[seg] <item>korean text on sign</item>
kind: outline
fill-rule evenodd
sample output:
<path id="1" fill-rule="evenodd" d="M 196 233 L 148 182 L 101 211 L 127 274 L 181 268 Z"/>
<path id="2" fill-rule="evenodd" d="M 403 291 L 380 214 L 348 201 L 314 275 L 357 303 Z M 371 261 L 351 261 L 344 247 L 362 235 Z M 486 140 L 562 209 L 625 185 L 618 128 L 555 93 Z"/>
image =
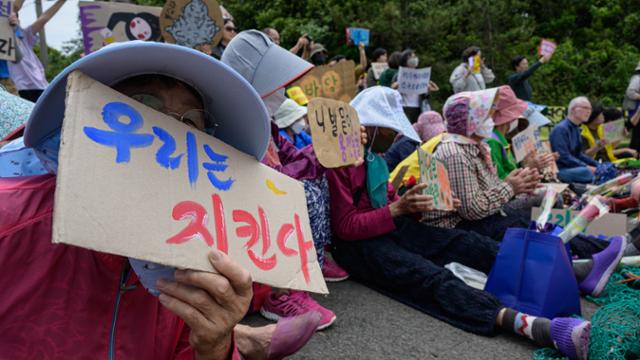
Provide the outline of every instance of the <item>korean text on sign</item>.
<path id="1" fill-rule="evenodd" d="M 176 267 L 209 271 L 213 270 L 205 254 L 214 247 L 226 253 L 250 272 L 254 280 L 274 286 L 320 292 L 326 292 L 313 244 L 303 187 L 300 183 L 261 164 L 253 158 L 216 139 L 122 95 L 79 72 L 70 75 L 62 137 L 54 219 L 54 242 L 64 243 Z"/>
<path id="2" fill-rule="evenodd" d="M 405 94 L 424 94 L 428 93 L 428 88 L 431 72 L 431 68 L 414 69 L 401 66 L 398 75 L 398 85 L 399 83 L 398 92 Z"/>

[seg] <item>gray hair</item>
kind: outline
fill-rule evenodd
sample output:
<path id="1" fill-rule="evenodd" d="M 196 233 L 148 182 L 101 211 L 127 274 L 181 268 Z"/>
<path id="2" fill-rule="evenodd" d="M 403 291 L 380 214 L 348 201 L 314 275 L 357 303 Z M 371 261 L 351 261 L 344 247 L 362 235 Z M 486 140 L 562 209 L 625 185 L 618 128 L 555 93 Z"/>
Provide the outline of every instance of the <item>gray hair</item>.
<path id="1" fill-rule="evenodd" d="M 572 110 L 576 107 L 580 105 L 580 103 L 585 102 L 590 103 L 589 99 L 585 96 L 579 96 L 574 98 L 573 98 L 568 105 L 567 114 L 571 114 Z"/>

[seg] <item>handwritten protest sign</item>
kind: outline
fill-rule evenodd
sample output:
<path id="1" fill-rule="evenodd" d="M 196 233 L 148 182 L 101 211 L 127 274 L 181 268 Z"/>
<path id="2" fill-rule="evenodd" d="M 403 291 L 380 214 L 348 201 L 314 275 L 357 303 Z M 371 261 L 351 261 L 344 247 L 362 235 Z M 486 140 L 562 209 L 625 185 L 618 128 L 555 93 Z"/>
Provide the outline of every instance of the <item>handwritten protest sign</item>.
<path id="1" fill-rule="evenodd" d="M 158 7 L 142 6 L 119 2 L 87 1 L 79 1 L 80 19 L 85 55 L 93 52 L 111 43 L 137 40 L 148 41 L 162 41 L 159 19 L 162 8 Z"/>
<path id="2" fill-rule="evenodd" d="M 540 56 L 553 55 L 556 49 L 557 45 L 556 43 L 550 40 L 546 39 L 542 39 L 539 47 L 538 52 Z"/>
<path id="3" fill-rule="evenodd" d="M 431 73 L 431 69 L 430 67 L 419 69 L 414 69 L 400 66 L 398 76 L 398 84 L 399 82 L 398 92 L 405 94 L 412 94 L 416 95 L 428 93 L 428 87 Z"/>
<path id="4" fill-rule="evenodd" d="M 447 166 L 441 161 L 433 157 L 427 152 L 420 147 L 417 148 L 420 171 L 420 182 L 427 184 L 427 188 L 425 189 L 423 194 L 432 196 L 434 200 L 434 209 L 443 210 L 447 211 L 454 210 L 453 201 L 453 196 L 449 181 Z"/>
<path id="5" fill-rule="evenodd" d="M 327 168 L 335 168 L 354 164 L 363 157 L 363 149 L 360 138 L 360 123 L 356 110 L 348 104 L 343 102 L 329 99 L 316 98 L 309 101 L 307 114 L 311 131 L 314 151 L 320 163 Z"/>
<path id="6" fill-rule="evenodd" d="M 403 179 L 409 168 L 409 165 L 405 165 L 400 168 L 400 169 L 396 175 L 391 182 L 392 185 L 397 192 L 402 184 Z"/>
<path id="7" fill-rule="evenodd" d="M 317 260 L 310 229 L 304 189 L 301 183 L 270 168 L 219 140 L 139 103 L 77 71 L 69 75 L 65 117 L 63 124 L 55 200 L 53 231 L 53 241 L 176 267 L 214 271 L 207 258 L 208 251 L 215 246 L 251 272 L 254 281 L 274 286 L 326 293 L 327 289 Z"/>
<path id="8" fill-rule="evenodd" d="M 371 64 L 371 66 L 373 71 L 374 77 L 377 81 L 380 77 L 380 76 L 384 70 L 388 69 L 388 67 L 389 67 L 387 62 L 375 62 Z"/>
<path id="9" fill-rule="evenodd" d="M 624 119 L 617 120 L 603 124 L 603 132 L 604 140 L 608 143 L 613 143 L 618 142 L 625 139 L 625 126 Z"/>
<path id="10" fill-rule="evenodd" d="M 167 0 L 162 10 L 160 17 L 160 24 L 164 40 L 169 43 L 174 43 L 192 48 L 197 48 L 207 45 L 216 46 L 222 38 L 222 32 L 224 24 L 220 6 L 216 0 Z"/>
<path id="11" fill-rule="evenodd" d="M 369 29 L 351 27 L 346 29 L 347 45 L 353 45 L 358 46 L 362 43 L 365 46 L 369 46 L 369 39 L 370 33 Z"/>
<path id="12" fill-rule="evenodd" d="M 340 62 L 332 66 L 328 65 L 319 66 L 314 68 L 300 79 L 292 84 L 292 86 L 300 86 L 308 98 L 323 97 L 348 102 L 354 97 L 356 92 L 355 73 L 355 64 L 352 60 Z"/>
<path id="13" fill-rule="evenodd" d="M 13 3 L 10 1 L 0 0 L 0 60 L 16 61 L 16 55 L 15 51 L 16 43 L 14 29 L 9 22 L 9 16 L 12 12 Z"/>
<path id="14" fill-rule="evenodd" d="M 539 139 L 539 135 L 536 134 L 537 130 L 535 127 L 530 126 L 523 131 L 514 136 L 512 140 L 512 147 L 514 156 L 517 162 L 521 162 L 526 156 L 532 153 L 537 150 Z"/>

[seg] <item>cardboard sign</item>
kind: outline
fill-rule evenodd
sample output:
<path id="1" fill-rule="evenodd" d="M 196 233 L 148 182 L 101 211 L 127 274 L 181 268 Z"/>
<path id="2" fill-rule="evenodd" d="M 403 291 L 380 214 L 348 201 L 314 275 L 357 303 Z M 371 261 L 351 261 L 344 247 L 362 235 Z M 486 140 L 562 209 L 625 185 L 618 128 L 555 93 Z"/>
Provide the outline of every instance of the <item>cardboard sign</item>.
<path id="1" fill-rule="evenodd" d="M 473 74 L 479 74 L 481 71 L 481 58 L 479 54 L 474 55 L 476 56 L 472 56 L 468 58 L 468 64 L 470 69 Z"/>
<path id="2" fill-rule="evenodd" d="M 396 175 L 391 182 L 392 185 L 397 192 L 402 184 L 403 179 L 409 168 L 409 165 L 405 165 L 400 168 L 400 169 L 396 174 Z"/>
<path id="3" fill-rule="evenodd" d="M 343 102 L 329 99 L 316 98 L 309 101 L 307 113 L 312 137 L 313 149 L 320 163 L 327 168 L 333 168 L 351 165 L 363 158 L 363 147 L 361 143 L 361 135 L 359 118 L 356 110 L 348 104 Z"/>
<path id="4" fill-rule="evenodd" d="M 419 69 L 414 69 L 400 66 L 398 76 L 398 82 L 399 84 L 398 91 L 403 94 L 411 94 L 415 95 L 426 94 L 428 93 L 428 87 L 430 79 L 431 71 L 430 67 Z"/>
<path id="5" fill-rule="evenodd" d="M 204 45 L 216 46 L 222 38 L 223 27 L 224 25 L 222 14 L 218 2 L 214 0 L 167 0 L 162 10 L 160 17 L 160 24 L 164 40 L 169 43 L 173 43 L 192 48 L 197 48 Z"/>
<path id="6" fill-rule="evenodd" d="M 309 222 L 304 190 L 301 183 L 270 168 L 219 140 L 152 109 L 76 71 L 69 75 L 65 117 L 63 124 L 53 222 L 53 241 L 176 267 L 214 271 L 207 258 L 208 251 L 215 246 L 251 272 L 254 281 L 278 287 L 326 293 L 327 289 L 317 262 Z"/>
<path id="7" fill-rule="evenodd" d="M 615 143 L 625 139 L 625 126 L 624 119 L 618 120 L 602 124 L 603 128 L 603 134 L 604 140 L 608 143 Z"/>
<path id="8" fill-rule="evenodd" d="M 369 37 L 370 33 L 369 29 L 351 27 L 346 29 L 347 45 L 353 45 L 358 46 L 362 43 L 365 46 L 369 46 Z"/>
<path id="9" fill-rule="evenodd" d="M 316 67 L 300 79 L 293 83 L 292 86 L 300 86 L 309 99 L 321 97 L 343 101 L 349 103 L 356 93 L 355 70 L 355 64 L 352 60 L 340 62 L 332 66 L 326 65 Z"/>
<path id="10" fill-rule="evenodd" d="M 623 214 L 616 214 L 608 213 L 590 223 L 586 230 L 586 234 L 597 236 L 603 235 L 608 237 L 613 236 L 624 235 L 630 230 L 628 225 L 627 216 Z M 548 222 L 554 224 L 565 227 L 580 213 L 578 211 L 567 209 L 552 209 Z M 542 211 L 540 207 L 534 207 L 532 210 L 531 220 L 536 220 Z"/>
<path id="11" fill-rule="evenodd" d="M 375 80 L 379 79 L 381 74 L 389 67 L 387 62 L 375 62 L 371 64 Z"/>
<path id="12" fill-rule="evenodd" d="M 16 42 L 14 29 L 9 22 L 9 17 L 12 12 L 13 3 L 10 1 L 0 0 L 0 60 L 16 61 Z"/>
<path id="13" fill-rule="evenodd" d="M 535 127 L 530 126 L 523 131 L 514 136 L 512 140 L 512 147 L 514 156 L 517 162 L 521 162 L 526 156 L 532 153 L 538 149 L 539 144 L 539 135 L 536 134 L 537 131 Z"/>
<path id="14" fill-rule="evenodd" d="M 420 170 L 420 182 L 427 184 L 427 188 L 423 192 L 424 195 L 429 195 L 433 197 L 434 205 L 434 209 L 449 211 L 454 210 L 453 201 L 453 196 L 449 180 L 446 164 L 438 159 L 433 157 L 420 147 L 417 147 Z"/>
<path id="15" fill-rule="evenodd" d="M 85 55 L 112 43 L 137 40 L 148 41 L 162 41 L 159 19 L 161 7 L 141 6 L 119 2 L 87 1 L 79 1 L 79 7 L 80 21 Z"/>
<path id="16" fill-rule="evenodd" d="M 549 119 L 540 113 L 540 108 L 544 109 L 546 107 L 530 103 L 528 103 L 528 107 L 525 110 L 522 115 L 524 117 L 528 120 L 530 125 L 536 128 L 550 124 L 551 122 Z"/>
<path id="17" fill-rule="evenodd" d="M 538 52 L 540 56 L 553 55 L 556 49 L 557 45 L 556 43 L 550 40 L 546 39 L 542 39 L 539 47 Z"/>

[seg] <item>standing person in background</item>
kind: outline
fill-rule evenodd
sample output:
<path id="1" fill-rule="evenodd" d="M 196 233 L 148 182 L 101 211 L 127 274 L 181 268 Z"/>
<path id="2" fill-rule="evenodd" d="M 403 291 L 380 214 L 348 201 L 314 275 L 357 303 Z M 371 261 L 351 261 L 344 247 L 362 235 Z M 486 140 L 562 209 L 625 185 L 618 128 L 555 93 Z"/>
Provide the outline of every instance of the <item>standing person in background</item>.
<path id="1" fill-rule="evenodd" d="M 326 65 L 328 58 L 328 52 L 322 44 L 318 43 L 313 43 L 310 47 L 310 51 L 308 61 L 312 63 L 313 65 L 317 66 Z"/>
<path id="2" fill-rule="evenodd" d="M 34 52 L 33 47 L 37 43 L 39 38 L 36 34 L 42 30 L 47 22 L 58 12 L 65 2 L 65 0 L 59 0 L 42 14 L 34 23 L 25 28 L 21 28 L 18 13 L 22 6 L 24 0 L 17 0 L 14 4 L 14 11 L 9 18 L 9 23 L 14 29 L 16 37 L 16 53 L 19 54 L 15 62 L 7 62 L 10 76 L 18 91 L 19 96 L 35 103 L 49 83 L 46 79 L 44 67 Z"/>
<path id="3" fill-rule="evenodd" d="M 263 29 L 262 32 L 266 34 L 276 45 L 280 45 L 280 35 L 278 31 L 276 29 L 268 27 L 268 28 Z"/>
<path id="4" fill-rule="evenodd" d="M 422 111 L 426 111 L 430 110 L 430 106 L 428 105 L 427 94 L 420 95 L 416 94 L 403 94 L 401 93 L 403 101 L 403 108 L 407 117 L 412 124 L 416 122 L 418 117 Z M 412 69 L 416 69 L 419 64 L 419 59 L 412 49 L 406 49 L 401 53 L 400 62 L 400 66 Z M 399 70 L 392 80 L 392 89 L 398 89 L 399 85 L 398 80 Z M 432 81 L 430 81 L 428 86 L 429 92 L 434 92 L 439 90 L 439 87 Z"/>
<path id="5" fill-rule="evenodd" d="M 462 63 L 455 68 L 450 77 L 450 82 L 453 88 L 453 92 L 457 93 L 465 91 L 473 91 L 484 90 L 487 84 L 491 83 L 495 80 L 495 76 L 492 70 L 486 67 L 482 53 L 480 48 L 476 46 L 471 46 L 463 51 L 462 56 Z M 475 74 L 469 64 L 471 58 L 475 57 L 476 55 L 480 56 L 480 72 Z"/>
<path id="6" fill-rule="evenodd" d="M 629 81 L 629 83 L 624 95 L 623 108 L 629 111 L 629 118 L 633 117 L 633 116 L 637 110 L 640 99 L 640 61 L 636 67 Z"/>
<path id="7" fill-rule="evenodd" d="M 224 21 L 223 31 L 223 35 L 222 39 L 218 45 L 212 49 L 212 56 L 219 60 L 221 59 L 222 55 L 228 44 L 237 34 L 238 30 L 235 25 L 232 19 L 226 18 Z"/>
<path id="8" fill-rule="evenodd" d="M 532 88 L 527 79 L 543 64 L 547 63 L 551 59 L 551 54 L 540 57 L 531 67 L 525 56 L 516 56 L 511 63 L 512 67 L 516 72 L 508 77 L 508 84 L 513 90 L 515 94 L 519 99 L 527 101 L 532 101 Z"/>
<path id="9" fill-rule="evenodd" d="M 398 74 L 401 58 L 401 52 L 395 51 L 389 57 L 388 62 L 389 68 L 382 72 L 381 76 L 380 74 L 379 85 L 382 86 L 391 87 L 393 82 L 393 78 Z"/>
<path id="10" fill-rule="evenodd" d="M 373 51 L 371 61 L 372 59 L 372 63 L 387 63 L 387 50 L 383 48 L 378 48 Z M 373 67 L 369 67 L 367 74 L 366 85 L 367 88 L 377 85 L 378 81 L 375 77 L 373 70 Z"/>
<path id="11" fill-rule="evenodd" d="M 305 33 L 300 37 L 295 45 L 289 51 L 301 57 L 306 60 L 308 60 L 310 56 L 311 48 L 311 38 Z M 301 51 L 302 49 L 302 53 L 300 53 Z"/>

